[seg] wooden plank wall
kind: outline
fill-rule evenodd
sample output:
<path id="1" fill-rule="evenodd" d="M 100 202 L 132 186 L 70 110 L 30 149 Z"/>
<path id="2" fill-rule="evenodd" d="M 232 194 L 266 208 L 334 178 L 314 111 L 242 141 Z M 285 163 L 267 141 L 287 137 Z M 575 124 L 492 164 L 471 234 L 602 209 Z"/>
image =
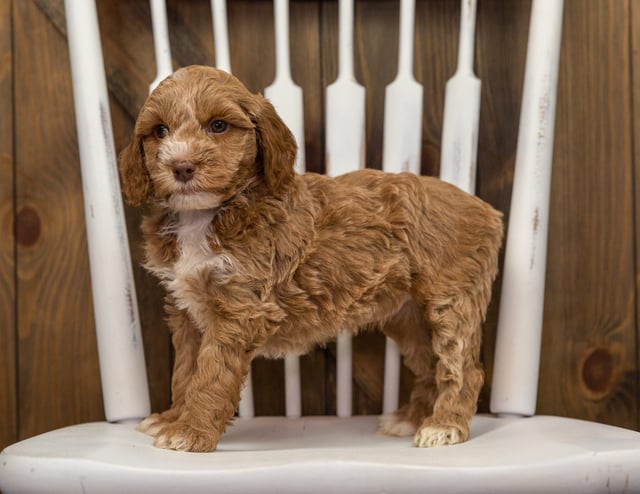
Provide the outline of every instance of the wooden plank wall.
<path id="1" fill-rule="evenodd" d="M 640 160 L 640 7 L 630 0 L 566 0 L 555 147 L 546 300 L 538 412 L 590 419 L 636 429 L 640 427 L 638 291 L 640 243 L 638 164 Z M 0 383 L 0 446 L 66 424 L 103 419 L 89 280 L 80 176 L 62 0 L 0 0 Z M 508 214 L 531 0 L 481 0 L 478 12 L 476 70 L 483 82 L 477 194 Z M 148 1 L 98 0 L 117 149 L 123 148 L 155 72 Z M 324 88 L 335 79 L 337 67 L 337 1 L 291 1 L 292 76 L 304 89 L 307 166 L 315 172 L 324 170 Z M 459 2 L 448 0 L 417 0 L 416 77 L 425 87 L 422 156 L 422 173 L 437 174 L 445 81 L 455 71 Z M 357 0 L 356 5 L 356 76 L 367 88 L 367 164 L 380 168 L 384 87 L 394 78 L 397 60 L 398 8 L 397 0 Z M 228 3 L 232 69 L 253 91 L 261 91 L 274 77 L 272 2 L 265 0 L 236 0 Z M 162 290 L 137 266 L 136 274 L 153 408 L 158 411 L 169 405 L 171 350 L 161 311 Z M 167 1 L 175 66 L 214 63 L 209 0 Z M 355 340 L 354 403 L 357 413 L 380 413 L 383 339 L 372 333 Z M 303 414 L 335 413 L 335 346 L 330 345 L 303 358 Z M 283 413 L 282 362 L 257 361 L 254 370 L 257 413 L 264 414 Z M 479 410 L 487 412 L 500 281 L 486 325 L 484 357 L 488 376 Z M 141 261 L 138 227 L 140 211 L 127 209 L 134 262 Z M 405 372 L 402 383 L 405 397 L 412 377 Z"/>
<path id="2" fill-rule="evenodd" d="M 0 0 L 0 178 L 0 232 L 0 418 L 0 448 L 17 439 L 16 343 L 15 294 L 15 264 L 13 228 L 14 222 L 14 175 L 13 130 L 12 126 L 13 112 L 12 38 L 11 5 L 8 0 Z"/>

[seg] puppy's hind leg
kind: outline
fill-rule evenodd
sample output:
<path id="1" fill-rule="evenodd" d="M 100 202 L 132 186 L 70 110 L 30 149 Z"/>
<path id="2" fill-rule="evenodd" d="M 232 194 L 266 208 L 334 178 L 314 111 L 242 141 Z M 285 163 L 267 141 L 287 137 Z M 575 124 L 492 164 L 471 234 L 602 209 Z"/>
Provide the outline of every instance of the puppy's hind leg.
<path id="1" fill-rule="evenodd" d="M 437 392 L 432 415 L 424 419 L 419 426 L 415 436 L 415 444 L 420 447 L 428 447 L 459 443 L 465 441 L 469 435 L 471 420 L 476 411 L 478 397 L 484 378 L 484 374 L 479 361 L 481 338 L 481 323 L 486 309 L 484 296 L 480 295 L 471 287 L 464 288 L 449 281 L 442 284 L 435 283 L 430 286 L 430 292 L 425 302 L 425 311 L 431 327 L 432 350 L 437 359 L 435 370 L 435 380 Z"/>

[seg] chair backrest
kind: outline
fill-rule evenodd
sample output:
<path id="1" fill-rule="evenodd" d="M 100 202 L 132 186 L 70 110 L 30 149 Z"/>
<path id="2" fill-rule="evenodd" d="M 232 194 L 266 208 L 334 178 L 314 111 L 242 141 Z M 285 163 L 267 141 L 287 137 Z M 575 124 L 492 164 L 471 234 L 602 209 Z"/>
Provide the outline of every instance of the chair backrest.
<path id="1" fill-rule="evenodd" d="M 65 0 L 79 140 L 101 372 L 106 416 L 109 421 L 135 420 L 149 414 L 149 400 L 136 299 L 117 172 L 95 4 L 87 0 Z M 531 415 L 535 412 L 543 304 L 550 178 L 563 0 L 533 0 L 512 200 L 509 222 L 492 391 L 491 410 L 496 413 Z M 475 0 L 462 0 L 458 70 L 447 86 L 440 173 L 441 177 L 468 191 L 474 191 L 480 83 L 473 74 Z M 363 136 L 365 88 L 357 83 L 353 74 L 353 0 L 339 0 L 339 78 L 327 88 L 327 173 L 338 174 L 362 167 L 365 161 Z M 398 76 L 386 89 L 383 164 L 385 171 L 420 171 L 420 148 L 422 113 L 422 89 L 413 76 L 414 0 L 400 0 L 400 40 Z M 265 91 L 295 135 L 302 151 L 304 138 L 301 89 L 291 80 L 288 44 L 288 1 L 275 0 L 277 79 Z M 151 84 L 152 89 L 172 71 L 165 0 L 151 0 L 157 76 Z M 337 414 L 351 415 L 351 337 L 342 334 L 337 341 Z M 225 0 L 211 0 L 217 67 L 231 72 Z M 388 339 L 385 359 L 384 412 L 397 408 L 400 358 L 394 343 Z M 288 357 L 285 363 L 286 415 L 297 416 L 301 413 L 299 358 Z M 245 417 L 254 414 L 250 384 L 243 394 L 239 413 Z M 304 156 L 301 152 L 296 163 L 298 171 L 304 171 Z M 335 162 L 350 164 L 348 168 L 335 168 Z"/>

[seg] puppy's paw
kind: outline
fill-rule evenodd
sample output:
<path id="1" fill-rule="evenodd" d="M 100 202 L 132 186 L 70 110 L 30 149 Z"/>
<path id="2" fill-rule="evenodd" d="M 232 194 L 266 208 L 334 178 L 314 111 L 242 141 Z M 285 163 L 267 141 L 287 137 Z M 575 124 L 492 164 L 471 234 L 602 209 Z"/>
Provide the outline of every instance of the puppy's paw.
<path id="1" fill-rule="evenodd" d="M 397 412 L 382 415 L 379 420 L 378 431 L 383 434 L 391 436 L 410 436 L 414 434 L 416 430 L 415 425 L 408 420 L 404 418 Z"/>
<path id="2" fill-rule="evenodd" d="M 165 426 L 159 431 L 155 437 L 154 446 L 165 449 L 171 449 L 179 451 L 200 452 L 207 452 L 215 450 L 219 439 L 219 434 L 209 431 L 198 429 L 182 421 L 176 421 Z"/>
<path id="3" fill-rule="evenodd" d="M 153 413 L 139 423 L 136 428 L 138 431 L 143 432 L 151 436 L 155 436 L 156 432 L 162 427 L 166 425 L 166 421 L 161 414 L 157 413 Z"/>
<path id="4" fill-rule="evenodd" d="M 431 419 L 426 419 L 423 424 L 416 433 L 414 437 L 414 441 L 415 445 L 422 448 L 427 447 L 433 447 L 457 444 L 465 441 L 468 436 L 468 432 L 463 431 L 460 427 L 447 425 L 441 425 Z"/>
<path id="5" fill-rule="evenodd" d="M 172 409 L 170 409 L 162 413 L 154 413 L 150 415 L 138 424 L 136 428 L 138 431 L 143 432 L 150 436 L 155 437 L 160 430 L 164 427 L 177 419 L 179 414 Z"/>

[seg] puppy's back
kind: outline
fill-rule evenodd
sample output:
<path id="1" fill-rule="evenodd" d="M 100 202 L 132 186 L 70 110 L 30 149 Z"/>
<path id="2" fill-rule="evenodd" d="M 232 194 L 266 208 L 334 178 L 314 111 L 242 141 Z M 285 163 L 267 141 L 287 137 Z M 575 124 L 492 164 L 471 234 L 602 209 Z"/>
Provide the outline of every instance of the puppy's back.
<path id="1" fill-rule="evenodd" d="M 376 201 L 389 205 L 396 203 L 405 203 L 412 208 L 417 220 L 429 218 L 450 227 L 480 229 L 498 236 L 500 242 L 502 235 L 502 214 L 477 196 L 465 192 L 453 185 L 434 177 L 416 175 L 409 173 L 392 174 L 370 169 L 365 169 L 346 174 L 336 178 L 336 184 L 342 185 L 347 191 L 350 187 L 354 190 L 362 189 L 368 191 Z"/>
<path id="2" fill-rule="evenodd" d="M 502 214 L 481 199 L 435 177 L 419 176 L 410 173 L 390 174 L 375 170 L 366 169 L 346 174 L 335 179 L 336 185 L 352 198 L 360 195 L 355 191 L 362 191 L 376 207 L 370 209 L 371 213 L 385 216 L 394 230 L 395 236 L 404 239 L 419 258 L 425 251 L 437 265 L 454 263 L 462 257 L 476 257 L 479 251 L 485 252 L 484 259 L 491 259 L 490 271 L 497 270 L 497 255 L 502 242 L 503 230 Z"/>
<path id="3" fill-rule="evenodd" d="M 318 227 L 340 229 L 347 225 L 350 229 L 370 230 L 386 230 L 390 237 L 397 240 L 396 249 L 400 246 L 420 266 L 413 269 L 424 269 L 433 274 L 438 271 L 459 262 L 462 258 L 471 259 L 480 257 L 492 266 L 485 266 L 484 271 L 496 271 L 498 252 L 502 243 L 502 214 L 476 196 L 469 194 L 450 184 L 433 177 L 417 176 L 410 173 L 389 174 L 377 170 L 365 169 L 332 178 L 322 175 L 306 174 L 301 177 L 306 184 L 318 207 Z"/>

